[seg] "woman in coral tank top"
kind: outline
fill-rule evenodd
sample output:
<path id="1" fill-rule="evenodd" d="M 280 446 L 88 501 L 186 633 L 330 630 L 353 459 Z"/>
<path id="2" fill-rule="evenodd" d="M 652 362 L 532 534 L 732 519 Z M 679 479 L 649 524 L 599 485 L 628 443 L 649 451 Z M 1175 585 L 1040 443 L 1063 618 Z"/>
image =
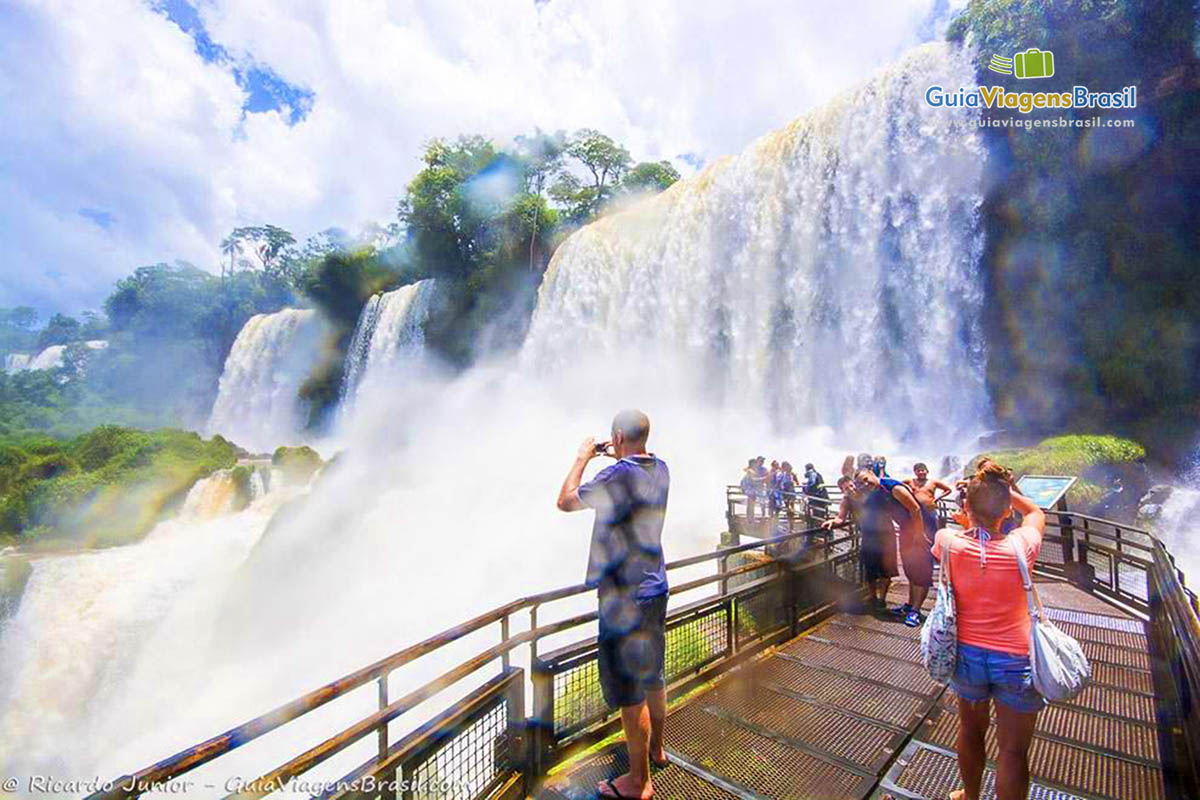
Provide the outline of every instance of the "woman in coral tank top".
<path id="1" fill-rule="evenodd" d="M 965 788 L 950 795 L 953 800 L 978 800 L 985 763 L 985 736 L 990 721 L 989 702 L 995 700 L 998 753 L 996 776 L 997 800 L 1025 800 L 1029 785 L 1028 753 L 1038 713 L 1046 703 L 1032 685 L 1029 651 L 1031 621 L 1014 549 L 1021 546 L 1031 569 L 1041 548 L 1045 517 L 1041 509 L 1014 489 L 1011 472 L 994 462 L 984 462 L 967 484 L 965 508 L 971 527 L 963 532 L 945 529 L 938 532 L 932 551 L 944 568 L 947 562 L 957 613 L 958 656 L 952 686 L 959 698 L 960 727 L 957 745 L 960 776 Z M 1010 518 L 1014 509 L 1023 515 L 1021 526 L 1013 528 Z"/>

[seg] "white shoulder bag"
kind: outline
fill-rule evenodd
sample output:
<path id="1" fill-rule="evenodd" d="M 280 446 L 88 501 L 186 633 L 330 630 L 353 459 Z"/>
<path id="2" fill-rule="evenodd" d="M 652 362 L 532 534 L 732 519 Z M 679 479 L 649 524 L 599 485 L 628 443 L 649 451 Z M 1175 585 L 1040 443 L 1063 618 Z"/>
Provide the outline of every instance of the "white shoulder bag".
<path id="1" fill-rule="evenodd" d="M 1079 644 L 1076 640 L 1060 630 L 1046 618 L 1044 608 L 1031 579 L 1022 542 L 1013 542 L 1013 547 L 1023 582 L 1032 623 L 1030 638 L 1030 658 L 1034 688 L 1049 701 L 1065 701 L 1074 698 L 1087 686 L 1091 677 L 1090 665 Z"/>
<path id="2" fill-rule="evenodd" d="M 948 683 L 954 674 L 957 656 L 956 610 L 950 578 L 950 531 L 945 531 L 941 555 L 937 597 L 933 608 L 926 619 L 920 634 L 920 649 L 922 660 L 932 679 L 939 683 Z"/>

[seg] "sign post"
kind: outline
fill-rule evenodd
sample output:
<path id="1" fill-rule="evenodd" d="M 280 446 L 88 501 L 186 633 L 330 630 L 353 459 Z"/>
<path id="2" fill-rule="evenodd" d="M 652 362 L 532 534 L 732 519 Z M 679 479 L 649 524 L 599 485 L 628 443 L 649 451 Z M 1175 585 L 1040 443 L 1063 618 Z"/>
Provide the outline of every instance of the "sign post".
<path id="1" fill-rule="evenodd" d="M 1087 560 L 1087 541 L 1076 542 L 1072 518 L 1067 515 L 1068 509 L 1065 495 L 1078 479 L 1074 476 L 1026 475 L 1017 480 L 1017 488 L 1044 510 L 1057 512 L 1062 539 L 1063 569 L 1067 579 L 1081 587 L 1090 586 L 1094 575 L 1094 568 Z"/>

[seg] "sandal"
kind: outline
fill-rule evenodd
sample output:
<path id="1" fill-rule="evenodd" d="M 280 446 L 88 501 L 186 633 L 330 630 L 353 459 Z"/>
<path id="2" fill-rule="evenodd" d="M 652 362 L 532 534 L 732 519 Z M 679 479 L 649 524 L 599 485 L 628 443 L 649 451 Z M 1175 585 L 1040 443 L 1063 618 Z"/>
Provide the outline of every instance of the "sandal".
<path id="1" fill-rule="evenodd" d="M 603 784 L 612 794 L 604 794 L 602 791 L 598 796 L 608 798 L 613 798 L 616 800 L 640 800 L 636 798 L 622 794 L 615 786 L 613 779 L 606 779 Z M 654 795 L 650 795 L 651 799 Z"/>

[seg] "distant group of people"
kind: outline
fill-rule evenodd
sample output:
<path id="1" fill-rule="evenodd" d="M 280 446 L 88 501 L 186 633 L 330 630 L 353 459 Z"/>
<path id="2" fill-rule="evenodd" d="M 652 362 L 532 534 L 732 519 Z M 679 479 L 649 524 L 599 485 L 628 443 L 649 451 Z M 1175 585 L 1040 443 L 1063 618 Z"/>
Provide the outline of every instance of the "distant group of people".
<path id="1" fill-rule="evenodd" d="M 985 734 L 990 723 L 990 703 L 995 701 L 999 748 L 995 791 L 999 800 L 1024 799 L 1029 786 L 1028 752 L 1037 715 L 1046 702 L 1033 687 L 1029 655 L 1030 620 L 1014 547 L 1032 567 L 1040 548 L 1045 515 L 1017 490 L 1010 471 L 991 461 L 982 462 L 972 477 L 952 487 L 930 477 L 926 464 L 914 464 L 914 478 L 903 481 L 888 476 L 886 460 L 866 454 L 847 458 L 838 482 L 843 494 L 837 515 L 823 524 L 830 529 L 853 519 L 861 533 L 860 560 L 875 609 L 902 618 L 907 626 L 921 625 L 921 609 L 931 586 L 935 557 L 953 576 L 951 585 L 957 609 L 957 653 L 952 685 L 959 698 L 960 727 L 957 748 L 963 788 L 952 795 L 955 800 L 978 800 L 986 758 Z M 662 742 L 667 705 L 664 677 L 666 605 L 669 592 L 661 538 L 670 481 L 666 463 L 646 450 L 650 424 L 645 414 L 630 409 L 615 416 L 609 441 L 584 440 L 560 490 L 557 505 L 562 511 L 595 510 L 586 581 L 598 590 L 598 668 L 603 697 L 610 708 L 619 709 L 629 753 L 629 771 L 597 785 L 600 797 L 647 800 L 655 794 L 650 767 L 665 767 L 670 761 Z M 749 460 L 741 483 L 752 519 L 755 503 L 773 515 L 801 494 L 828 501 L 823 479 L 810 463 L 801 483 L 787 461 L 766 466 L 764 457 Z M 910 586 L 908 603 L 890 611 L 886 604 L 888 585 L 896 575 L 897 531 L 900 554 Z M 960 508 L 953 518 L 966 529 L 940 528 L 936 504 L 957 489 Z M 602 454 L 616 460 L 589 481 L 582 481 L 588 462 Z"/>
<path id="2" fill-rule="evenodd" d="M 790 517 L 795 513 L 795 501 L 799 495 L 803 495 L 811 505 L 821 509 L 822 516 L 829 503 L 829 495 L 822 476 L 812 463 L 805 464 L 803 480 L 798 479 L 790 462 L 772 460 L 768 469 L 763 456 L 748 459 L 739 485 L 746 498 L 748 519 L 754 520 L 757 507 L 763 516 L 774 517 L 782 510 Z"/>

